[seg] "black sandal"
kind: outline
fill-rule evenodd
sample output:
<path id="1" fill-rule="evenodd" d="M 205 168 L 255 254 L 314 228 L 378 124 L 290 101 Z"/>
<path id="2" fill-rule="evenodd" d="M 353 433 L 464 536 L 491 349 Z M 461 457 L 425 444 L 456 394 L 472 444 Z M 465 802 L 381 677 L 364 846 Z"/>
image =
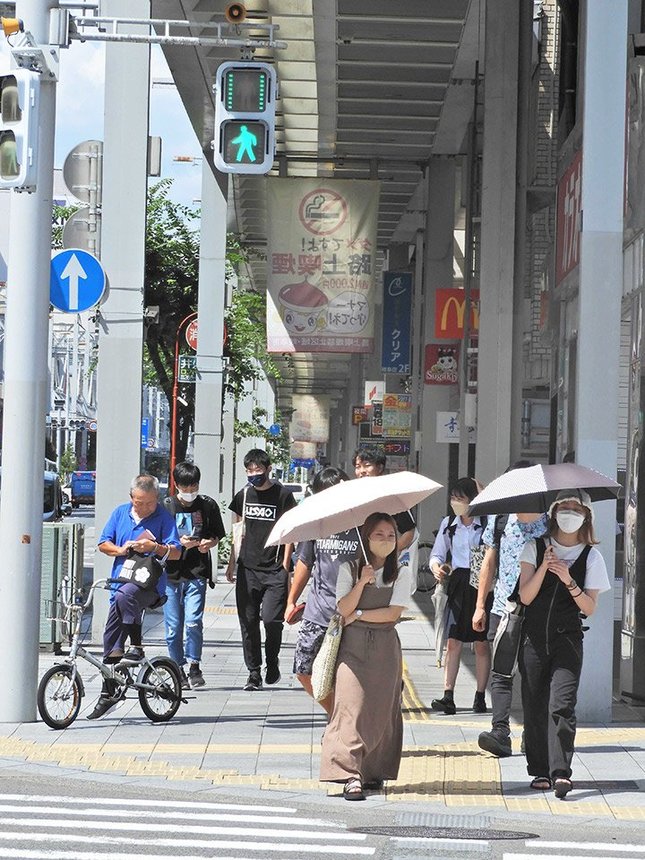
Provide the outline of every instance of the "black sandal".
<path id="1" fill-rule="evenodd" d="M 555 797 L 562 799 L 573 789 L 572 781 L 568 778 L 564 777 L 557 777 L 554 781 L 554 787 Z"/>
<path id="2" fill-rule="evenodd" d="M 354 777 L 346 781 L 343 791 L 343 796 L 346 801 L 360 801 L 365 800 L 365 795 L 363 791 L 363 786 L 360 778 Z"/>
<path id="3" fill-rule="evenodd" d="M 552 789 L 552 782 L 550 778 L 545 776 L 537 776 L 532 780 L 530 784 L 530 788 L 534 790 L 545 791 Z"/>

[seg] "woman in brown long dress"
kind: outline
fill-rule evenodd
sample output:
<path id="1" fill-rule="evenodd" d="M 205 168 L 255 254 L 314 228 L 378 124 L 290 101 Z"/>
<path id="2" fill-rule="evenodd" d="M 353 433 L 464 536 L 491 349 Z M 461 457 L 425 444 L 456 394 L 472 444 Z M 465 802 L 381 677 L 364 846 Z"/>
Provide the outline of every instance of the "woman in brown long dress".
<path id="1" fill-rule="evenodd" d="M 368 559 L 367 563 L 361 553 L 355 561 L 340 566 L 336 592 L 339 613 L 344 617 L 344 627 L 338 656 L 333 711 L 323 739 L 321 754 L 321 781 L 343 782 L 345 800 L 364 800 L 364 788 L 381 788 L 384 779 L 397 779 L 401 756 L 403 729 L 401 709 L 402 665 L 401 647 L 395 625 L 408 602 L 410 593 L 410 568 L 398 566 L 395 522 L 389 515 L 380 513 L 369 516 L 360 531 Z"/>

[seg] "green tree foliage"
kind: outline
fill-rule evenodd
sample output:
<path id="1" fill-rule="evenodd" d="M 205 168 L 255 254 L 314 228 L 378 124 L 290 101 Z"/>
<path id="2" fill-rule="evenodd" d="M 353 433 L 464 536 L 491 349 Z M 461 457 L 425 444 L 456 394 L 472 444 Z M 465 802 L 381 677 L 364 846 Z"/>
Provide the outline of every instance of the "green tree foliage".
<path id="1" fill-rule="evenodd" d="M 77 468 L 77 460 L 74 448 L 71 444 L 68 444 L 61 456 L 60 465 L 60 472 L 63 483 L 68 483 L 71 473 Z"/>
<path id="2" fill-rule="evenodd" d="M 146 237 L 145 284 L 145 306 L 159 306 L 159 323 L 147 325 L 145 338 L 144 377 L 146 382 L 158 385 L 172 404 L 175 341 L 178 329 L 183 319 L 196 310 L 199 263 L 199 234 L 194 222 L 199 218 L 199 212 L 169 199 L 169 192 L 172 180 L 164 179 L 149 188 Z M 194 385 L 180 385 L 180 395 L 187 405 L 178 401 L 177 428 L 177 458 L 183 460 L 194 418 Z"/>

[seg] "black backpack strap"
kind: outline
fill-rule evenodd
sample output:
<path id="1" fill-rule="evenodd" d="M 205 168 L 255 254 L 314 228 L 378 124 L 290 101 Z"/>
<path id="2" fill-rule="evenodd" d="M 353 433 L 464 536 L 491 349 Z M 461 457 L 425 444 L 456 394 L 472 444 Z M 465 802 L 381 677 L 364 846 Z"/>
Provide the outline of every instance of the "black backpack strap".
<path id="1" fill-rule="evenodd" d="M 479 524 L 475 524 L 475 528 L 480 529 L 479 540 L 479 545 L 481 545 L 484 533 L 487 527 L 488 521 L 488 516 L 484 515 L 479 516 L 480 522 Z"/>
<path id="2" fill-rule="evenodd" d="M 451 564 L 452 562 L 452 544 L 456 530 L 458 521 L 458 517 L 454 517 L 446 526 L 443 531 L 443 534 L 448 536 L 449 546 L 446 556 L 446 563 Z"/>

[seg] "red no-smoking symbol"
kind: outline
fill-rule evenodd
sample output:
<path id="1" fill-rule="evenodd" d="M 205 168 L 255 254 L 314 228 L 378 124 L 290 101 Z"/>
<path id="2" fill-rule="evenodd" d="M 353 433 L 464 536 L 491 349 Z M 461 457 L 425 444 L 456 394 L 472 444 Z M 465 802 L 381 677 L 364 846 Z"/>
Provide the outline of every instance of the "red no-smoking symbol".
<path id="1" fill-rule="evenodd" d="M 198 320 L 192 320 L 186 329 L 186 341 L 189 347 L 196 351 L 197 349 L 198 325 Z"/>
<path id="2" fill-rule="evenodd" d="M 348 213 L 348 206 L 346 201 L 339 193 L 327 188 L 319 188 L 309 193 L 302 199 L 299 209 L 299 218 L 306 230 L 315 235 L 328 235 L 339 229 L 346 220 Z"/>

